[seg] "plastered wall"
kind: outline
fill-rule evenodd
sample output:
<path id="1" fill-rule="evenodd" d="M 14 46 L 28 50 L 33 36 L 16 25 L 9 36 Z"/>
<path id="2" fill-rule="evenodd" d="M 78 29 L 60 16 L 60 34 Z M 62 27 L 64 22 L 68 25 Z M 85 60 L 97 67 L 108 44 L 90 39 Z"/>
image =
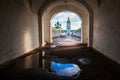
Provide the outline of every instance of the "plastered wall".
<path id="1" fill-rule="evenodd" d="M 96 1 L 98 0 L 93 0 L 90 2 L 88 2 L 91 6 L 93 10 L 94 14 L 94 22 L 93 37 L 93 47 L 97 49 L 97 50 L 101 52 L 105 55 L 117 62 L 120 63 L 120 1 L 118 0 L 101 0 L 100 4 Z"/>
<path id="2" fill-rule="evenodd" d="M 38 37 L 38 18 L 37 14 L 33 13 L 29 7 L 29 4 L 25 2 L 27 0 L 1 0 L 0 3 L 0 63 L 4 63 L 4 62 L 17 57 L 22 55 L 27 52 L 34 49 L 35 48 L 39 46 Z"/>

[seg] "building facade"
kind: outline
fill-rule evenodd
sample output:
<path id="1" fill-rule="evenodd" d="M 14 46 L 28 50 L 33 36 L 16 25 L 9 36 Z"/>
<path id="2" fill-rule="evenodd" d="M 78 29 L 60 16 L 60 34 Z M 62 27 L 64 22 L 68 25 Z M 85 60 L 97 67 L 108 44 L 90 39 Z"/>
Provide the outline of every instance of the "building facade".
<path id="1" fill-rule="evenodd" d="M 67 35 L 70 35 L 71 27 L 71 22 L 69 18 L 70 17 L 68 17 L 66 25 Z"/>

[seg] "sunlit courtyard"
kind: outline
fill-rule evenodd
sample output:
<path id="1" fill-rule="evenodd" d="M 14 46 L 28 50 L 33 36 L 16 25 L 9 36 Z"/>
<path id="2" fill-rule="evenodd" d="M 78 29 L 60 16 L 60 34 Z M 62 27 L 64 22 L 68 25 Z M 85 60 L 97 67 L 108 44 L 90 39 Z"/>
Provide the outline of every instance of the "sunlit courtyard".
<path id="1" fill-rule="evenodd" d="M 76 45 L 81 43 L 81 39 L 79 37 L 71 36 L 62 37 L 64 36 L 61 37 L 53 38 L 53 44 L 63 46 L 69 46 Z"/>

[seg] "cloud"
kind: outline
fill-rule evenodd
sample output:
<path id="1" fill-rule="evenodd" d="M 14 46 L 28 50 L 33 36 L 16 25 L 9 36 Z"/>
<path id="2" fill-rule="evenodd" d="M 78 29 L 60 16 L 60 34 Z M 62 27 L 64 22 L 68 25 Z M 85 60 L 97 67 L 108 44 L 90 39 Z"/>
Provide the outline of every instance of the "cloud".
<path id="1" fill-rule="evenodd" d="M 59 13 L 53 17 L 51 21 L 51 25 L 54 26 L 54 24 L 58 21 L 63 25 L 61 27 L 64 29 L 66 29 L 66 22 L 68 18 L 69 17 L 71 21 L 71 29 L 77 29 L 81 27 L 81 25 L 82 21 L 78 15 L 72 12 L 67 11 Z"/>
<path id="2" fill-rule="evenodd" d="M 62 69 L 57 72 L 56 73 L 61 76 L 72 76 L 78 74 L 78 73 L 80 70 L 80 68 L 76 67 L 69 67 L 71 68 L 67 67 L 69 68 Z"/>

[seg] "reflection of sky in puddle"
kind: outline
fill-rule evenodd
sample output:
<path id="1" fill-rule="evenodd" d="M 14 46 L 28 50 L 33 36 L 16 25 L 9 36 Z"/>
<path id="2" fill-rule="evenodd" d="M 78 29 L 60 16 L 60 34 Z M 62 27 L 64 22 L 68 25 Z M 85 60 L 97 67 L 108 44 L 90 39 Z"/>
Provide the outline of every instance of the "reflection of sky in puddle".
<path id="1" fill-rule="evenodd" d="M 78 66 L 74 64 L 68 64 L 62 63 L 64 64 L 61 63 L 51 62 L 51 66 L 52 70 L 56 72 L 57 75 L 64 76 L 73 76 L 79 73 L 80 71 L 80 70 L 79 66 Z"/>

